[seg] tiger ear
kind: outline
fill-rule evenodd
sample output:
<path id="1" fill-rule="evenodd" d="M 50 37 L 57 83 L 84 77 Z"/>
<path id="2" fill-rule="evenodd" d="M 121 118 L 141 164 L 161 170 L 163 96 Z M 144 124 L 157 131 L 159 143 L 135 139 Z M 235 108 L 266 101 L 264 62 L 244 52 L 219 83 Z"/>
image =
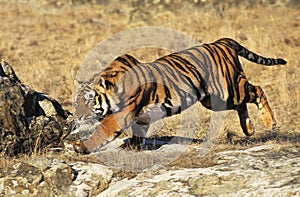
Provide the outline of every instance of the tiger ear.
<path id="1" fill-rule="evenodd" d="M 82 86 L 83 82 L 78 80 L 79 79 L 74 78 L 74 86 L 78 89 L 80 89 Z"/>
<path id="2" fill-rule="evenodd" d="M 105 79 L 100 75 L 96 75 L 98 76 L 95 76 L 92 82 L 92 83 L 94 86 L 99 85 L 106 89 Z"/>

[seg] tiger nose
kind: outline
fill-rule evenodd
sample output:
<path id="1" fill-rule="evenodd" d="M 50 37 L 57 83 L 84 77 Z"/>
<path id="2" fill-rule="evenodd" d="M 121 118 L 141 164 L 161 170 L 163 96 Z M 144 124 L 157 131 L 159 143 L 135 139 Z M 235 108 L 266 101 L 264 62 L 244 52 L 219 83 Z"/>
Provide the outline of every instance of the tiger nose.
<path id="1" fill-rule="evenodd" d="M 102 115 L 104 111 L 105 110 L 101 107 L 102 108 L 97 108 L 95 109 L 95 113 L 98 115 Z"/>
<path id="2" fill-rule="evenodd" d="M 90 110 L 88 110 L 82 107 L 78 107 L 75 111 L 75 118 L 78 118 L 76 119 L 81 120 L 85 118 L 85 117 L 90 115 Z"/>

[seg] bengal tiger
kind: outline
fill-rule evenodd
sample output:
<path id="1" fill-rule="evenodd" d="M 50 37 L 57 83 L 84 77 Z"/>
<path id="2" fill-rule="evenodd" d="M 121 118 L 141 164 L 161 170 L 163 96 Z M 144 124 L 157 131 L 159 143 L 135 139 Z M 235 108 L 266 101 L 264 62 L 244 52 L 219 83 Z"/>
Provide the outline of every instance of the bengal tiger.
<path id="1" fill-rule="evenodd" d="M 86 139 L 72 143 L 76 148 L 84 152 L 88 153 L 114 139 L 125 129 L 131 127 L 135 136 L 145 137 L 150 124 L 157 120 L 179 113 L 199 101 L 205 107 L 214 111 L 229 110 L 236 110 L 239 116 L 240 123 L 243 133 L 247 136 L 254 134 L 254 127 L 250 120 L 246 104 L 251 103 L 256 104 L 260 112 L 263 123 L 267 128 L 272 129 L 276 126 L 276 120 L 265 95 L 261 87 L 250 84 L 245 75 L 238 57 L 243 57 L 250 61 L 267 66 L 278 65 L 283 65 L 287 63 L 284 59 L 265 58 L 250 51 L 231 38 L 222 38 L 214 42 L 193 47 L 164 56 L 150 63 L 141 63 L 133 57 L 127 54 L 117 58 L 105 69 L 100 73 L 96 74 L 91 80 L 80 88 L 75 100 L 76 117 L 80 120 L 89 117 L 96 117 L 100 122 L 95 131 Z"/>

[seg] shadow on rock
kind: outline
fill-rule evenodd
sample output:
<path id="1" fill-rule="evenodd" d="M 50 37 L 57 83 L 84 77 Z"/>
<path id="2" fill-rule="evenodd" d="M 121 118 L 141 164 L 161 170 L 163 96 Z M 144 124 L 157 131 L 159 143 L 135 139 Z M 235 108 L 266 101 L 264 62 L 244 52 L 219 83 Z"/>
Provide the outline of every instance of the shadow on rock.
<path id="1" fill-rule="evenodd" d="M 286 142 L 295 143 L 300 143 L 300 134 L 294 133 L 292 134 L 280 132 L 278 128 L 277 130 L 267 131 L 263 132 L 250 137 L 240 136 L 234 133 L 230 132 L 231 131 L 226 132 L 226 136 L 222 137 L 225 139 L 216 139 L 212 141 L 223 144 L 238 144 L 244 146 L 265 143 L 269 141 L 272 141 L 280 143 Z M 180 144 L 203 143 L 208 140 L 190 138 L 177 136 L 156 136 L 151 138 L 141 138 L 135 137 L 129 138 L 124 140 L 124 144 L 121 145 L 121 148 L 127 149 L 140 150 L 158 150 L 161 146 L 169 144 Z"/>
<path id="2" fill-rule="evenodd" d="M 130 138 L 124 140 L 124 144 L 121 145 L 121 148 L 127 149 L 144 150 L 155 150 L 160 148 L 161 146 L 169 144 L 179 144 L 186 145 L 192 143 L 202 143 L 205 141 L 204 140 L 178 136 L 154 136 L 156 137 L 148 138 L 144 138 L 144 139 L 136 137 Z"/>

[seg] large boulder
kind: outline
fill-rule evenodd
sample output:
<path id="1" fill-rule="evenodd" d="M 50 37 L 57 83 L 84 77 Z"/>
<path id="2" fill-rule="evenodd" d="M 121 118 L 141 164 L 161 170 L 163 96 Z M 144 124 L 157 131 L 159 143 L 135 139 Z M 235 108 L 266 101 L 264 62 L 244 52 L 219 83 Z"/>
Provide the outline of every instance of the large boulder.
<path id="1" fill-rule="evenodd" d="M 62 145 L 62 140 L 70 131 L 72 117 L 70 113 L 62 108 L 62 106 L 55 100 L 43 93 L 35 91 L 21 82 L 10 65 L 6 62 L 2 60 L 0 67 L 0 153 L 9 156 L 15 156 L 21 153 L 31 154 L 32 152 L 38 153 L 50 147 L 54 147 Z"/>

